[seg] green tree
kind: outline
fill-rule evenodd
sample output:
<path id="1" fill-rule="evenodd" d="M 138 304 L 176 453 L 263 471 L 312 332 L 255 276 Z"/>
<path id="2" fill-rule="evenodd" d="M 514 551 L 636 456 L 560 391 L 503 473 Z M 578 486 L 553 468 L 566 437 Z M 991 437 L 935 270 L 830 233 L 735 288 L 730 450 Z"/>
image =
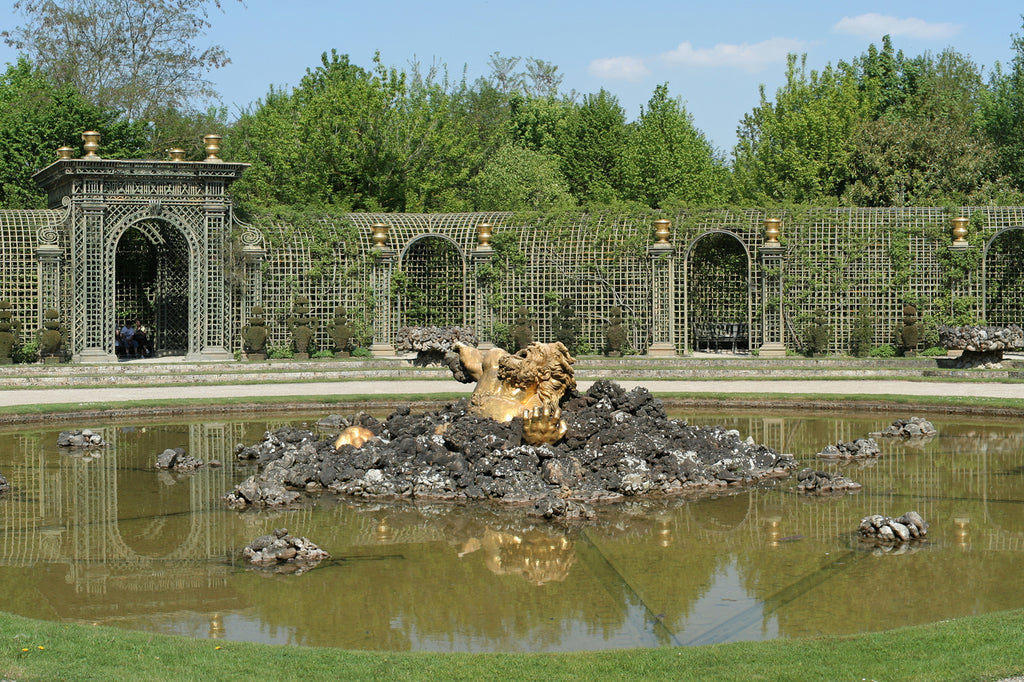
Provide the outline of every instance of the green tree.
<path id="1" fill-rule="evenodd" d="M 703 134 L 694 127 L 692 120 L 679 98 L 670 98 L 667 85 L 657 86 L 646 108 L 642 109 L 638 122 L 624 143 L 622 158 L 623 181 L 625 197 L 655 207 L 670 199 L 697 204 L 724 203 L 728 194 L 728 172 Z"/>
<path id="2" fill-rule="evenodd" d="M 926 55 L 915 59 L 906 71 L 912 73 L 913 86 L 902 88 L 904 95 L 899 101 L 891 97 L 885 112 L 876 119 L 862 121 L 850 135 L 850 182 L 843 195 L 845 203 L 863 206 L 885 206 L 922 205 L 951 201 L 962 204 L 984 201 L 1002 188 L 998 175 L 998 157 L 996 147 L 987 140 L 982 127 L 981 106 L 984 89 L 980 72 L 971 60 L 952 50 L 946 50 L 936 58 Z"/>
<path id="3" fill-rule="evenodd" d="M 573 109 L 563 127 L 559 150 L 562 160 L 562 171 L 569 184 L 570 191 L 579 202 L 592 201 L 602 203 L 610 203 L 621 197 L 622 187 L 621 159 L 624 149 L 627 132 L 625 113 L 615 96 L 602 89 L 596 94 L 585 96 L 580 106 Z"/>
<path id="4" fill-rule="evenodd" d="M 59 85 L 71 84 L 90 101 L 104 109 L 120 111 L 128 121 L 154 118 L 169 102 L 185 108 L 197 99 L 214 97 L 215 93 L 206 76 L 208 71 L 224 66 L 230 60 L 219 45 L 203 48 L 198 45 L 209 26 L 209 7 L 220 7 L 220 0 L 18 0 L 13 7 L 27 19 L 23 25 L 1 34 L 6 43 L 18 49 Z"/>
<path id="5" fill-rule="evenodd" d="M 116 115 L 90 103 L 72 87 L 56 85 L 26 59 L 22 58 L 17 63 L 8 65 L 6 72 L 0 75 L 0 208 L 41 208 L 45 206 L 45 197 L 32 179 L 33 173 L 56 160 L 56 150 L 63 145 L 81 149 L 81 133 L 91 128 L 102 134 L 101 155 L 114 158 L 134 158 L 145 148 L 145 129 L 139 124 L 131 124 L 117 119 Z"/>
<path id="6" fill-rule="evenodd" d="M 556 210 L 569 208 L 575 205 L 566 183 L 559 169 L 558 157 L 509 144 L 506 144 L 494 154 L 472 182 L 474 209 L 482 211 L 499 210 Z"/>
<path id="7" fill-rule="evenodd" d="M 985 128 L 989 137 L 996 146 L 999 155 L 1000 171 L 1007 176 L 1016 188 L 1024 190 L 1024 34 L 1012 34 L 1012 46 L 1014 54 L 1008 71 L 1004 71 L 999 63 L 995 65 L 989 81 L 989 92 L 982 104 L 982 110 Z"/>
<path id="8" fill-rule="evenodd" d="M 738 129 L 738 143 L 734 150 L 734 177 L 739 198 L 748 201 L 778 201 L 809 202 L 840 195 L 849 177 L 850 148 L 849 139 L 852 131 L 865 117 L 864 99 L 853 70 L 845 65 L 838 69 L 828 66 L 820 73 L 806 70 L 806 59 L 790 55 L 787 62 L 786 83 L 776 92 L 775 101 L 768 101 L 762 85 L 760 104 L 749 114 L 745 115 Z"/>

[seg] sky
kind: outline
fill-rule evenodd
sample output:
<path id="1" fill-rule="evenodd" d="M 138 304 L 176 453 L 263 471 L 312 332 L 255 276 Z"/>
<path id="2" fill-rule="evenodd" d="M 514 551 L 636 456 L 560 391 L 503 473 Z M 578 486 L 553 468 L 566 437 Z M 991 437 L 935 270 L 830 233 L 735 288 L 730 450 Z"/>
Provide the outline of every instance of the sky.
<path id="1" fill-rule="evenodd" d="M 265 96 L 269 88 L 294 88 L 307 69 L 317 67 L 323 53 L 335 50 L 363 68 L 371 68 L 375 51 L 386 65 L 404 68 L 413 62 L 445 65 L 451 78 L 487 76 L 490 55 L 541 59 L 558 66 L 563 92 L 595 93 L 603 88 L 617 97 L 629 120 L 634 120 L 659 84 L 667 83 L 672 96 L 681 98 L 694 123 L 718 149 L 728 154 L 735 143 L 738 123 L 759 103 L 759 86 L 764 84 L 770 100 L 783 81 L 787 53 L 806 54 L 809 69 L 854 59 L 889 33 L 895 46 L 909 56 L 952 48 L 969 57 L 987 73 L 997 61 L 1007 66 L 1012 58 L 1012 35 L 1021 32 L 1023 7 L 1012 2 L 914 1 L 899 2 L 778 0 L 773 2 L 662 0 L 587 0 L 451 1 L 396 0 L 373 3 L 341 0 L 222 0 L 223 10 L 212 9 L 205 43 L 224 46 L 232 62 L 208 75 L 233 117 Z M 25 21 L 9 1 L 0 7 L 0 29 L 10 29 Z M 18 55 L 0 43 L 0 63 L 13 61 Z"/>

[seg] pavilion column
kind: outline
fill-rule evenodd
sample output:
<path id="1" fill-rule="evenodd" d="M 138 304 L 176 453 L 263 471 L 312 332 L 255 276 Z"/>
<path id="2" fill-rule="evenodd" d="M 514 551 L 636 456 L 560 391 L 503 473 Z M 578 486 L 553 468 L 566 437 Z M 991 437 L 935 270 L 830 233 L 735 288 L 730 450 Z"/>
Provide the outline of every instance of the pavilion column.
<path id="1" fill-rule="evenodd" d="M 493 335 L 494 311 L 490 304 L 490 300 L 493 293 L 493 282 L 488 278 L 482 276 L 485 268 L 490 264 L 493 251 L 490 242 L 493 232 L 493 226 L 485 222 L 477 225 L 478 244 L 471 252 L 471 259 L 473 275 L 473 325 L 478 341 L 478 347 L 482 349 L 494 348 Z"/>
<path id="2" fill-rule="evenodd" d="M 263 270 L 262 265 L 266 257 L 266 250 L 256 245 L 245 245 L 243 249 L 245 287 L 243 305 L 243 313 L 248 315 L 254 306 L 263 306 Z"/>
<path id="3" fill-rule="evenodd" d="M 762 344 L 759 350 L 759 357 L 782 357 L 786 355 L 784 339 L 783 290 L 782 269 L 784 256 L 784 250 L 778 239 L 780 232 L 781 220 L 774 218 L 766 218 L 764 222 L 766 240 L 760 248 L 762 292 Z"/>
<path id="4" fill-rule="evenodd" d="M 36 254 L 39 265 L 38 274 L 38 323 L 41 328 L 46 310 L 53 309 L 63 316 L 66 312 L 61 309 L 62 296 L 61 285 L 63 254 L 63 250 L 58 244 L 42 244 L 36 247 Z"/>
<path id="5" fill-rule="evenodd" d="M 372 282 L 374 297 L 373 322 L 373 341 L 370 350 L 374 357 L 396 355 L 396 350 L 393 344 L 393 311 L 391 297 L 391 283 L 397 252 L 387 246 L 389 225 L 375 222 L 372 226 L 373 252 L 373 263 Z"/>
<path id="6" fill-rule="evenodd" d="M 675 314 L 675 278 L 674 274 L 675 250 L 669 241 L 671 223 L 667 220 L 654 220 L 656 241 L 647 249 L 651 259 L 652 313 L 651 319 L 652 343 L 646 352 L 650 356 L 675 356 L 676 352 L 674 328 Z"/>

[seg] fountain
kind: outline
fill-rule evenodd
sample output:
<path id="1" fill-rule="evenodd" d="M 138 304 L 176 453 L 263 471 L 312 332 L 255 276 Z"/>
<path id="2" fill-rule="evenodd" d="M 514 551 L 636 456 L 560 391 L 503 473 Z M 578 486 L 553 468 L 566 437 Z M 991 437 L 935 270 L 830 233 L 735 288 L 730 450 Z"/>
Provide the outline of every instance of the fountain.
<path id="1" fill-rule="evenodd" d="M 236 449 L 239 459 L 256 461 L 261 469 L 224 496 L 233 508 L 279 506 L 298 501 L 302 491 L 327 491 L 360 498 L 464 501 L 487 500 L 533 505 L 536 514 L 548 517 L 590 518 L 589 504 L 642 496 L 705 495 L 789 475 L 797 465 L 795 459 L 722 427 L 698 427 L 667 417 L 662 403 L 642 387 L 627 391 L 609 380 L 599 380 L 584 393 L 577 392 L 571 365 L 575 362 L 563 344 L 533 343 L 513 355 L 499 348 L 484 350 L 457 343 L 445 359 L 457 380 L 477 383 L 473 394 L 438 411 L 416 414 L 404 406 L 382 421 L 365 414 L 333 420 L 342 434 L 337 440 L 290 427 L 267 433 L 259 443 Z"/>

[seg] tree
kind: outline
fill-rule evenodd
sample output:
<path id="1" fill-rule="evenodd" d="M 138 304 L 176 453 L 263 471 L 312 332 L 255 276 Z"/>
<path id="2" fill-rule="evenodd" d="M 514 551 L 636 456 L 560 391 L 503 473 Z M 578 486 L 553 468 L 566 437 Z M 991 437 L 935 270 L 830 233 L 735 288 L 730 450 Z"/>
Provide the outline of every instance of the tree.
<path id="1" fill-rule="evenodd" d="M 23 25 L 1 34 L 5 41 L 26 55 L 58 85 L 70 84 L 90 101 L 103 109 L 120 111 L 128 121 L 152 118 L 169 104 L 179 108 L 188 108 L 195 100 L 215 96 L 212 86 L 205 74 L 228 63 L 227 55 L 219 45 L 202 48 L 197 45 L 209 26 L 209 6 L 220 7 L 220 0 L 18 0 L 13 6 L 28 20 Z"/>
<path id="2" fill-rule="evenodd" d="M 624 145 L 622 161 L 624 192 L 628 198 L 656 208 L 668 199 L 698 204 L 712 204 L 724 202 L 727 196 L 728 172 L 703 134 L 695 128 L 680 99 L 669 97 L 667 84 L 657 87 Z"/>
<path id="3" fill-rule="evenodd" d="M 856 125 L 865 119 L 864 97 L 853 69 L 843 64 L 835 69 L 829 65 L 820 73 L 806 70 L 806 56 L 798 62 L 796 55 L 790 55 L 787 62 L 786 84 L 777 90 L 774 101 L 768 101 L 762 85 L 760 104 L 749 114 L 745 115 L 738 129 L 738 143 L 734 150 L 734 175 L 739 198 L 748 201 L 780 201 L 807 202 L 838 196 L 843 191 L 849 175 L 849 138 Z"/>
<path id="4" fill-rule="evenodd" d="M 850 137 L 850 182 L 842 195 L 846 203 L 862 206 L 887 206 L 922 205 L 951 201 L 959 204 L 984 203 L 999 186 L 997 149 L 985 137 L 982 129 L 981 104 L 984 89 L 979 69 L 971 60 L 948 48 L 936 58 L 926 55 L 914 59 L 907 70 L 913 73 L 913 87 L 905 88 L 899 101 L 891 98 L 883 114 L 877 118 L 860 122 Z"/>
<path id="5" fill-rule="evenodd" d="M 590 201 L 609 203 L 621 197 L 622 189 L 621 157 L 623 153 L 627 132 L 625 113 L 615 96 L 602 89 L 597 94 L 585 96 L 581 105 L 571 111 L 564 124 L 558 148 L 562 161 L 561 168 L 572 194 L 579 202 Z"/>
<path id="6" fill-rule="evenodd" d="M 104 110 L 87 101 L 72 86 L 57 86 L 23 57 L 0 75 L 0 208 L 41 208 L 45 206 L 45 197 L 31 177 L 35 172 L 56 160 L 56 149 L 66 145 L 81 149 L 81 132 L 92 129 L 102 133 L 101 156 L 116 158 L 134 158 L 145 146 L 145 130 L 141 124 L 133 124 L 118 120 L 115 114 Z"/>
<path id="7" fill-rule="evenodd" d="M 559 169 L 558 157 L 508 144 L 495 153 L 472 182 L 475 210 L 482 211 L 505 210 L 555 210 L 569 208 L 575 205 Z"/>
<path id="8" fill-rule="evenodd" d="M 1024 34 L 1012 34 L 1014 54 L 1009 71 L 1004 72 L 1000 64 L 996 64 L 989 82 L 990 96 L 982 103 L 984 125 L 988 135 L 998 149 L 1001 172 L 1010 178 L 1015 187 L 1024 190 Z"/>

